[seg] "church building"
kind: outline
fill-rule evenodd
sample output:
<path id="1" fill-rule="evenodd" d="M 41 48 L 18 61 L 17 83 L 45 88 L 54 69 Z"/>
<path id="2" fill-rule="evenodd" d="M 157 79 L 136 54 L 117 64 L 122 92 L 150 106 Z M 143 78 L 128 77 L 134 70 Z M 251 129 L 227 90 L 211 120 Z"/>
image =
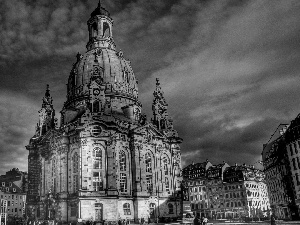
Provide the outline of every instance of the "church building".
<path id="1" fill-rule="evenodd" d="M 108 11 L 99 4 L 97 8 L 93 11 L 87 23 L 89 35 L 89 39 L 86 46 L 87 50 L 84 54 L 77 54 L 76 61 L 73 65 L 67 82 L 67 98 L 61 111 L 61 119 L 59 126 L 56 120 L 52 97 L 48 85 L 43 98 L 35 133 L 25 148 L 29 151 L 28 160 L 28 178 L 27 215 L 31 220 L 53 220 L 64 223 L 94 221 L 116 221 L 120 219 L 125 219 L 137 222 L 143 218 L 147 221 L 162 218 L 176 218 L 182 213 L 180 192 L 181 174 L 181 161 L 180 144 L 182 140 L 173 126 L 173 121 L 168 114 L 168 107 L 159 81 L 157 78 L 152 106 L 153 118 L 149 121 L 142 112 L 142 105 L 138 98 L 138 83 L 128 60 L 124 58 L 123 53 L 117 50 L 113 38 L 112 31 L 113 21 Z"/>

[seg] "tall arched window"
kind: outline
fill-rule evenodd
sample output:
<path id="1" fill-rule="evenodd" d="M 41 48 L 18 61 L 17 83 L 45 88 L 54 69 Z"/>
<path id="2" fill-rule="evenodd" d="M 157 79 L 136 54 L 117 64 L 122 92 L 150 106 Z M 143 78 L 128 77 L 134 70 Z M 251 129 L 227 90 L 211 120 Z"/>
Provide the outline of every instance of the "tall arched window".
<path id="1" fill-rule="evenodd" d="M 100 148 L 95 148 L 93 152 L 93 168 L 96 169 L 102 169 L 102 152 Z"/>
<path id="2" fill-rule="evenodd" d="M 168 204 L 169 214 L 174 214 L 174 207 L 172 203 L 170 203 Z"/>
<path id="3" fill-rule="evenodd" d="M 98 34 L 98 26 L 96 22 L 92 24 L 92 33 L 93 37 L 96 37 Z"/>
<path id="4" fill-rule="evenodd" d="M 55 177 L 56 173 L 55 174 L 56 170 L 55 172 L 56 165 L 56 162 L 55 157 L 52 161 L 52 177 Z"/>
<path id="5" fill-rule="evenodd" d="M 123 206 L 124 215 L 131 215 L 130 204 L 128 203 L 124 203 Z"/>
<path id="6" fill-rule="evenodd" d="M 109 27 L 108 23 L 104 22 L 103 25 L 103 36 L 105 37 L 109 37 L 110 35 L 110 25 Z"/>
<path id="7" fill-rule="evenodd" d="M 126 156 L 124 152 L 122 150 L 119 154 L 119 159 L 120 171 L 126 171 Z"/>
<path id="8" fill-rule="evenodd" d="M 79 160 L 78 154 L 76 151 L 73 155 L 72 159 L 73 165 L 73 173 L 77 173 L 78 172 Z"/>
<path id="9" fill-rule="evenodd" d="M 55 157 L 52 161 L 52 179 L 53 177 L 52 182 L 52 190 L 55 194 L 56 192 L 56 167 L 57 169 L 56 165 L 56 161 Z"/>
<path id="10" fill-rule="evenodd" d="M 152 173 L 152 159 L 150 153 L 148 153 L 150 152 L 146 153 L 145 157 L 146 171 L 147 172 Z"/>
<path id="11" fill-rule="evenodd" d="M 168 175 L 168 165 L 169 163 L 167 158 L 164 158 L 163 161 L 163 166 L 165 175 Z"/>
<path id="12" fill-rule="evenodd" d="M 78 189 L 78 176 L 77 172 L 78 174 L 79 160 L 78 153 L 75 152 L 73 155 L 72 159 L 73 165 L 73 192 L 76 192 Z"/>

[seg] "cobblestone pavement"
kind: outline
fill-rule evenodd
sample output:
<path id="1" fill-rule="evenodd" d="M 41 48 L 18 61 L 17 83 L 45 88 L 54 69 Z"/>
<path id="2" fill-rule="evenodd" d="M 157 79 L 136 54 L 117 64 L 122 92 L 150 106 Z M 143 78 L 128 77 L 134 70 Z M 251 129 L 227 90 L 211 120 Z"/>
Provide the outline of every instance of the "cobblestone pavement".
<path id="1" fill-rule="evenodd" d="M 264 222 L 212 222 L 208 222 L 208 225 L 216 224 L 219 225 L 257 225 L 255 224 L 262 225 L 268 225 L 272 224 L 268 221 Z M 276 225 L 300 225 L 300 221 L 276 221 Z M 168 225 L 194 225 L 191 223 L 171 223 Z M 156 225 L 165 225 L 164 223 L 160 223 Z"/>

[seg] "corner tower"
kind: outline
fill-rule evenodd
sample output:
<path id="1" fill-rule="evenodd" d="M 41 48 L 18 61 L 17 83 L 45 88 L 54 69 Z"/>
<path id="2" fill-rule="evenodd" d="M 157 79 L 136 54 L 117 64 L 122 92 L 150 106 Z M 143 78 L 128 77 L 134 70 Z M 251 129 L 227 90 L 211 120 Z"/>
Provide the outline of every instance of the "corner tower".
<path id="1" fill-rule="evenodd" d="M 47 131 L 54 128 L 55 126 L 55 111 L 53 107 L 53 100 L 50 94 L 49 85 L 47 84 L 45 95 L 42 100 L 42 108 L 38 111 L 39 115 L 39 121 L 36 127 L 36 136 L 40 136 L 44 135 Z"/>
<path id="2" fill-rule="evenodd" d="M 160 85 L 159 79 L 157 77 L 156 79 L 156 88 L 154 92 L 153 93 L 154 99 L 152 105 L 153 117 L 152 122 L 157 128 L 159 130 L 165 135 L 170 138 L 171 137 L 177 139 L 180 143 L 182 140 L 178 136 L 178 132 L 174 129 L 173 124 L 173 120 L 168 114 L 168 105 L 164 97 L 164 94 Z"/>

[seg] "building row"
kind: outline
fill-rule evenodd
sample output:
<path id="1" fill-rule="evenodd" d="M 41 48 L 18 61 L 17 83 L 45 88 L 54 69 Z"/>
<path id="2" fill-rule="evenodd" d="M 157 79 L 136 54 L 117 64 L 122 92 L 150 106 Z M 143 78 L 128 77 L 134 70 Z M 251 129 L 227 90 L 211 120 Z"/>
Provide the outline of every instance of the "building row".
<path id="1" fill-rule="evenodd" d="M 270 211 L 269 197 L 268 194 L 263 171 L 256 169 L 252 166 L 238 165 L 231 166 L 224 162 L 214 166 L 210 161 L 200 163 L 194 163 L 184 168 L 182 173 L 183 177 L 184 203 L 190 205 L 192 213 L 196 216 L 205 216 L 212 219 L 245 218 L 245 217 L 260 218 L 267 216 Z"/>
<path id="2" fill-rule="evenodd" d="M 23 218 L 25 215 L 26 203 L 27 189 L 27 185 L 28 173 L 20 171 L 16 168 L 13 169 L 0 176 L 0 188 L 1 210 L 1 218 Z"/>

